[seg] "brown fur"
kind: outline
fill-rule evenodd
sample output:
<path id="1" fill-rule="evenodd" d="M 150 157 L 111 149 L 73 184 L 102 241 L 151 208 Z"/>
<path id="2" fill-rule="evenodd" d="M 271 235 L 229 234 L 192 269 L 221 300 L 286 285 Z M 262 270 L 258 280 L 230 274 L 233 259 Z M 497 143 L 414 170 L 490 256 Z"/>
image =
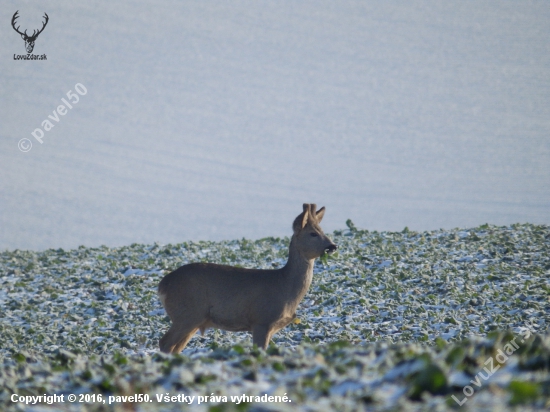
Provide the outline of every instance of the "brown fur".
<path id="1" fill-rule="evenodd" d="M 160 341 L 160 350 L 169 353 L 180 353 L 198 329 L 202 333 L 209 328 L 217 328 L 230 331 L 251 331 L 253 336 L 253 342 L 265 350 L 273 334 L 287 325 L 296 317 L 295 310 L 309 288 L 312 280 L 314 259 L 326 251 L 330 252 L 336 249 L 336 245 L 325 235 L 319 225 L 325 213 L 325 207 L 316 212 L 316 204 L 304 204 L 302 213 L 294 220 L 293 229 L 294 233 L 290 242 L 288 263 L 282 268 L 274 270 L 248 269 L 208 263 L 194 263 L 183 266 L 165 276 L 161 281 L 158 288 L 159 297 L 173 324 Z"/>

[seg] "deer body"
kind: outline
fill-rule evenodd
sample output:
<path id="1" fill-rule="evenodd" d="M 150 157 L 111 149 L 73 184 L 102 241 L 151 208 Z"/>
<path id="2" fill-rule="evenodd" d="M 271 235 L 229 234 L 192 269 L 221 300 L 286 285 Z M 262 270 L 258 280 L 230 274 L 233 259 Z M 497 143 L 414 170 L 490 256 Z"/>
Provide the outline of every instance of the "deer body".
<path id="1" fill-rule="evenodd" d="M 324 207 L 315 213 L 315 205 L 304 204 L 304 212 L 297 217 L 293 226 L 294 231 L 289 248 L 289 260 L 283 268 L 273 270 L 249 269 L 206 263 L 194 263 L 183 266 L 167 275 L 160 282 L 158 291 L 160 299 L 172 322 L 172 326 L 160 341 L 160 348 L 163 352 L 176 353 L 182 350 L 197 330 L 203 332 L 210 327 L 231 331 L 250 331 L 253 335 L 253 342 L 266 350 L 272 335 L 295 319 L 297 307 L 311 285 L 313 271 L 314 259 L 326 251 L 330 252 L 336 249 L 336 245 L 329 240 L 318 225 L 324 214 Z"/>

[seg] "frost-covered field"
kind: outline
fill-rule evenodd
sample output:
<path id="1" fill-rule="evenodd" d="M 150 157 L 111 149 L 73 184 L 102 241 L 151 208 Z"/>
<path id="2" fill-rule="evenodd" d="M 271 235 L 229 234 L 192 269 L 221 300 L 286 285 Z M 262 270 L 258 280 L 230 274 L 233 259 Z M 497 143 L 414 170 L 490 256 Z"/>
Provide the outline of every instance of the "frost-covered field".
<path id="1" fill-rule="evenodd" d="M 298 310 L 299 321 L 276 334 L 267 353 L 251 348 L 250 335 L 210 330 L 203 337 L 196 335 L 180 356 L 167 356 L 157 353 L 158 340 L 170 325 L 156 295 L 156 285 L 165 273 L 185 263 L 203 261 L 251 267 L 275 268 L 285 264 L 289 239 L 267 238 L 255 241 L 189 242 L 178 244 L 133 245 L 117 248 L 80 248 L 72 250 L 5 251 L 0 254 L 0 409 L 23 407 L 10 401 L 11 395 L 76 394 L 111 396 L 149 395 L 152 402 L 128 404 L 121 398 L 108 408 L 179 409 L 184 403 L 157 402 L 156 394 L 194 396 L 192 410 L 258 409 L 317 411 L 335 409 L 409 410 L 459 408 L 454 396 L 466 411 L 484 408 L 540 408 L 550 406 L 550 227 L 526 224 L 501 227 L 486 225 L 471 229 L 424 232 L 372 232 L 359 230 L 348 220 L 348 229 L 333 233 L 339 252 L 316 262 L 313 285 Z M 293 402 L 235 404 L 230 396 L 286 396 Z M 53 407 L 66 410 L 91 410 L 103 403 L 64 403 Z M 208 397 L 198 406 L 198 396 Z"/>

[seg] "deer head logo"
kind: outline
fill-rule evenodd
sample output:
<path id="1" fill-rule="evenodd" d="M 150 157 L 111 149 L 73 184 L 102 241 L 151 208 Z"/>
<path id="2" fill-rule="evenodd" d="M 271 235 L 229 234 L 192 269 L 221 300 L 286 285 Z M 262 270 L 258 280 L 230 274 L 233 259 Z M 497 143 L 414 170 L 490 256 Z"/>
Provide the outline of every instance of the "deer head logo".
<path id="1" fill-rule="evenodd" d="M 28 53 L 32 53 L 34 46 L 36 40 L 39 34 L 43 31 L 47 24 L 49 19 L 48 15 L 44 12 L 45 23 L 44 21 L 43 26 L 39 31 L 34 30 L 31 36 L 27 35 L 27 29 L 23 34 L 19 29 L 20 26 L 16 27 L 15 28 L 16 20 L 18 17 L 18 11 L 16 11 L 12 18 L 12 26 L 17 33 L 19 33 L 25 42 L 25 46 Z"/>

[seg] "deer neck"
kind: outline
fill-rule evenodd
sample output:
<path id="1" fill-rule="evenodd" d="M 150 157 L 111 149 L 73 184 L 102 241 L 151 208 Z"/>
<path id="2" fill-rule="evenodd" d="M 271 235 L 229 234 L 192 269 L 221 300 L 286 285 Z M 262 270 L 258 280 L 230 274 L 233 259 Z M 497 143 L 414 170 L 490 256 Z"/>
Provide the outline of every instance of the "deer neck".
<path id="1" fill-rule="evenodd" d="M 285 278 L 285 286 L 288 288 L 286 292 L 291 300 L 295 300 L 297 305 L 301 300 L 309 288 L 312 282 L 314 259 L 308 259 L 299 252 L 296 247 L 294 237 L 292 237 L 290 244 L 288 261 L 283 270 Z"/>

